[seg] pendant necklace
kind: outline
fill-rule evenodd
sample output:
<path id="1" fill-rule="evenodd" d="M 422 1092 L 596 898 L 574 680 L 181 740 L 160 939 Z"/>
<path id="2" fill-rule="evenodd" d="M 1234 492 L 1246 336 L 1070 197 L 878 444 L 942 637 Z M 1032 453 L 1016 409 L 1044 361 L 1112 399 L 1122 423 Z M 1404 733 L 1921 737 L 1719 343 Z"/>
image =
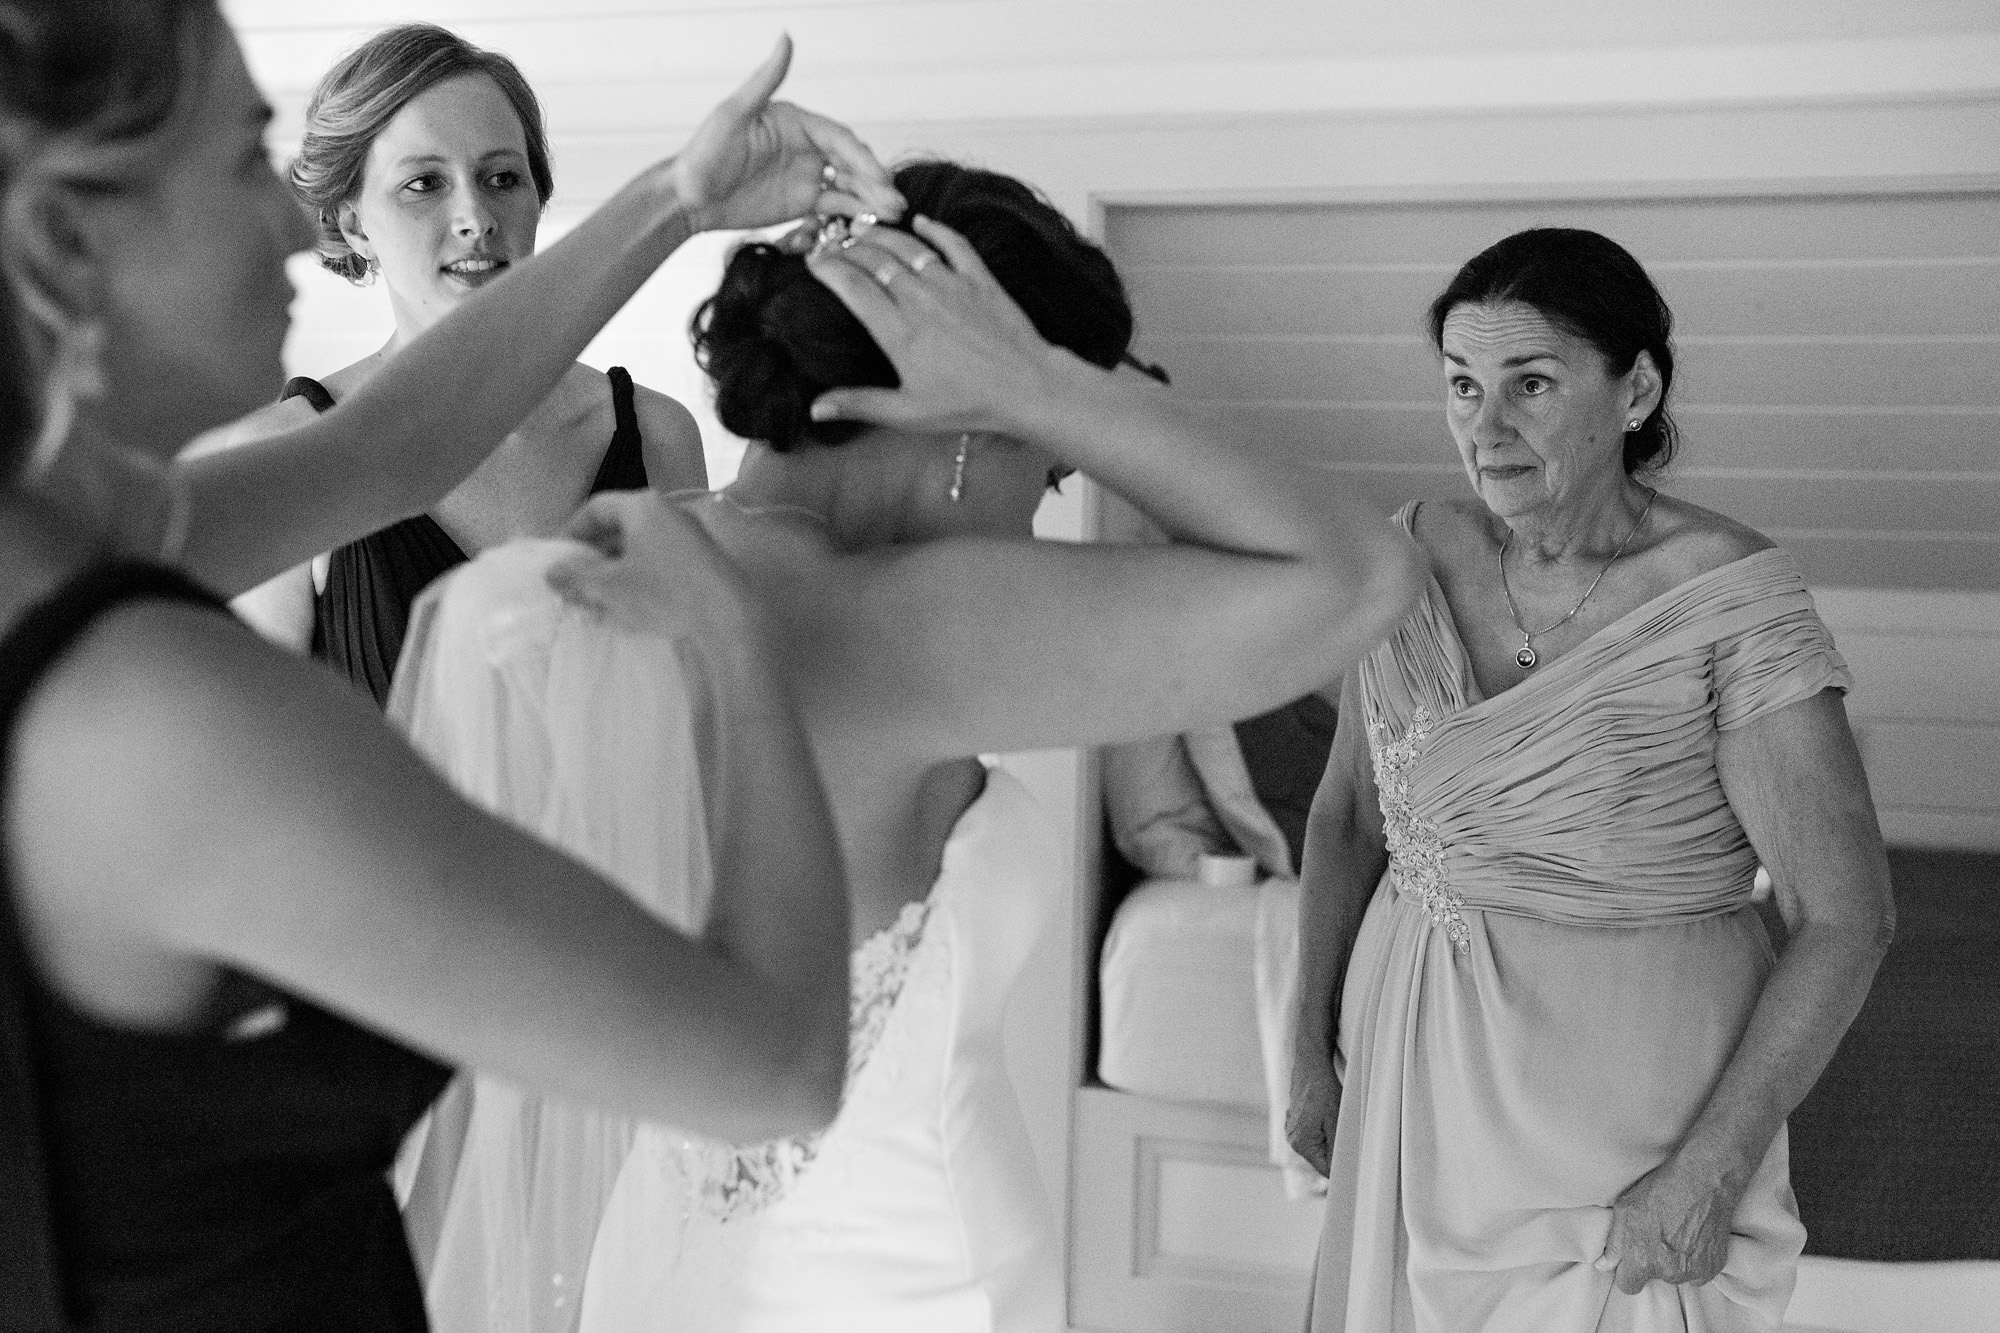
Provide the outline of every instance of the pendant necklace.
<path id="1" fill-rule="evenodd" d="M 1514 626 L 1522 634 L 1522 645 L 1515 655 L 1516 664 L 1524 670 L 1533 668 L 1540 659 L 1531 644 L 1532 638 L 1548 634 L 1567 622 L 1577 614 L 1611 567 L 1622 556 L 1632 539 L 1643 526 L 1658 495 L 1655 488 L 1639 518 L 1594 580 L 1568 612 L 1547 626 L 1531 631 L 1523 625 L 1508 584 L 1504 561 L 1505 553 L 1512 536 L 1511 526 L 1501 545 L 1497 559 L 1500 580 Z"/>

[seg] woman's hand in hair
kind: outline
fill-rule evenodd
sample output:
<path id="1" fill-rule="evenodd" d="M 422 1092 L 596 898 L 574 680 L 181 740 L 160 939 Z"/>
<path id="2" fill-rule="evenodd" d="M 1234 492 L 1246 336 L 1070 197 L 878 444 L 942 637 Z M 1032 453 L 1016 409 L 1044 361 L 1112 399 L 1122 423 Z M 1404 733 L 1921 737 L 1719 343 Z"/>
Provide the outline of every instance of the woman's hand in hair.
<path id="1" fill-rule="evenodd" d="M 901 216 L 903 201 L 880 162 L 859 138 L 839 123 L 772 98 L 787 72 L 792 50 L 790 37 L 782 37 L 771 55 L 743 85 L 711 111 L 671 166 L 681 202 L 688 208 L 697 230 L 751 228 L 772 225 L 814 213 L 856 215 L 866 212 L 889 218 Z M 823 170 L 833 167 L 831 184 Z"/>
<path id="2" fill-rule="evenodd" d="M 850 387 L 826 392 L 813 404 L 815 420 L 853 420 L 926 432 L 1009 431 L 1014 411 L 1023 404 L 1048 402 L 1079 371 L 1103 375 L 1067 351 L 1045 341 L 962 235 L 941 223 L 918 216 L 913 224 L 923 240 L 890 227 L 859 227 L 846 244 L 821 247 L 808 261 L 814 275 L 835 292 L 869 331 L 897 371 L 899 388 Z"/>

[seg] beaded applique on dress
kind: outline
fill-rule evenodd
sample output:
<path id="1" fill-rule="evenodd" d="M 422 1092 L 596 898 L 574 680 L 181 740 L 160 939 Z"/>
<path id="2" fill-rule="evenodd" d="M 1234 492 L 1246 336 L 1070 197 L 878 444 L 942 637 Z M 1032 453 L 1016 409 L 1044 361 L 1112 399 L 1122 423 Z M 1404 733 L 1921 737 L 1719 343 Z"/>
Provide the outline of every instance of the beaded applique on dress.
<path id="1" fill-rule="evenodd" d="M 1459 911 L 1464 901 L 1450 886 L 1445 873 L 1444 847 L 1438 826 L 1417 811 L 1410 798 L 1409 770 L 1426 743 L 1434 722 L 1426 708 L 1420 706 L 1412 712 L 1409 728 L 1399 740 L 1389 741 L 1387 724 L 1371 720 L 1367 730 L 1382 812 L 1392 880 L 1398 892 L 1423 908 L 1459 952 L 1469 952 L 1469 931 Z"/>
<path id="2" fill-rule="evenodd" d="M 815 1159 L 821 1136 L 817 1133 L 777 1139 L 741 1147 L 691 1138 L 682 1141 L 682 1155 L 695 1200 L 704 1211 L 727 1222 L 750 1216 L 780 1199 Z M 894 923 L 874 933 L 855 950 L 851 961 L 849 1043 L 846 1079 L 850 1087 L 873 1056 L 904 986 L 912 956 L 923 935 L 931 904 L 926 900 L 906 903 Z"/>

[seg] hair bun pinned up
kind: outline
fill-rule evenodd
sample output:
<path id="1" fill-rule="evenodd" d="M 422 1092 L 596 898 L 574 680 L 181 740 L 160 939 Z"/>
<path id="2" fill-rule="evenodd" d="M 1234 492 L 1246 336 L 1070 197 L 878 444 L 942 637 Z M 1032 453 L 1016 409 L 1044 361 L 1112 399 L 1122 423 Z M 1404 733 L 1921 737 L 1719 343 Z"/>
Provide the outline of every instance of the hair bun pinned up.
<path id="1" fill-rule="evenodd" d="M 865 429 L 853 422 L 813 422 L 811 403 L 831 388 L 896 386 L 899 381 L 886 355 L 838 297 L 809 273 L 804 257 L 761 242 L 743 245 L 731 256 L 716 294 L 696 312 L 691 329 L 698 361 L 714 381 L 718 417 L 730 431 L 786 452 L 804 442 L 839 445 Z M 913 215 L 929 216 L 962 234 L 1044 339 L 1106 369 L 1120 362 L 1131 340 L 1134 320 L 1121 283 L 1108 258 L 1030 187 L 1011 177 L 938 160 L 902 165 L 893 176 Z"/>
<path id="2" fill-rule="evenodd" d="M 808 437 L 823 443 L 841 443 L 862 429 L 857 423 L 813 423 L 810 404 L 828 389 L 853 385 L 892 387 L 900 383 L 885 355 L 839 299 L 809 272 L 804 256 L 762 242 L 743 245 L 732 255 L 717 293 L 697 311 L 692 328 L 697 361 L 715 382 L 717 417 L 733 433 L 787 451 Z"/>

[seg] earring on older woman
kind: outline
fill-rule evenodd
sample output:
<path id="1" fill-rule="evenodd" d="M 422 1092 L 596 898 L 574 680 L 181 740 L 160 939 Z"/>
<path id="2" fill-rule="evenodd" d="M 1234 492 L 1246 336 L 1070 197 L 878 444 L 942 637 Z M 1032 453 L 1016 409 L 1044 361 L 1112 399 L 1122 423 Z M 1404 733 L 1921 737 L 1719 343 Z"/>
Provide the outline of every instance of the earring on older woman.
<path id="1" fill-rule="evenodd" d="M 1633 418 L 1628 421 L 1626 429 L 1628 433 L 1635 432 L 1640 429 L 1642 423 L 1641 419 Z"/>
<path id="2" fill-rule="evenodd" d="M 955 458 L 953 477 L 948 493 L 951 503 L 956 504 L 960 503 L 964 492 L 965 473 L 969 448 L 972 436 L 968 431 L 960 435 Z"/>

